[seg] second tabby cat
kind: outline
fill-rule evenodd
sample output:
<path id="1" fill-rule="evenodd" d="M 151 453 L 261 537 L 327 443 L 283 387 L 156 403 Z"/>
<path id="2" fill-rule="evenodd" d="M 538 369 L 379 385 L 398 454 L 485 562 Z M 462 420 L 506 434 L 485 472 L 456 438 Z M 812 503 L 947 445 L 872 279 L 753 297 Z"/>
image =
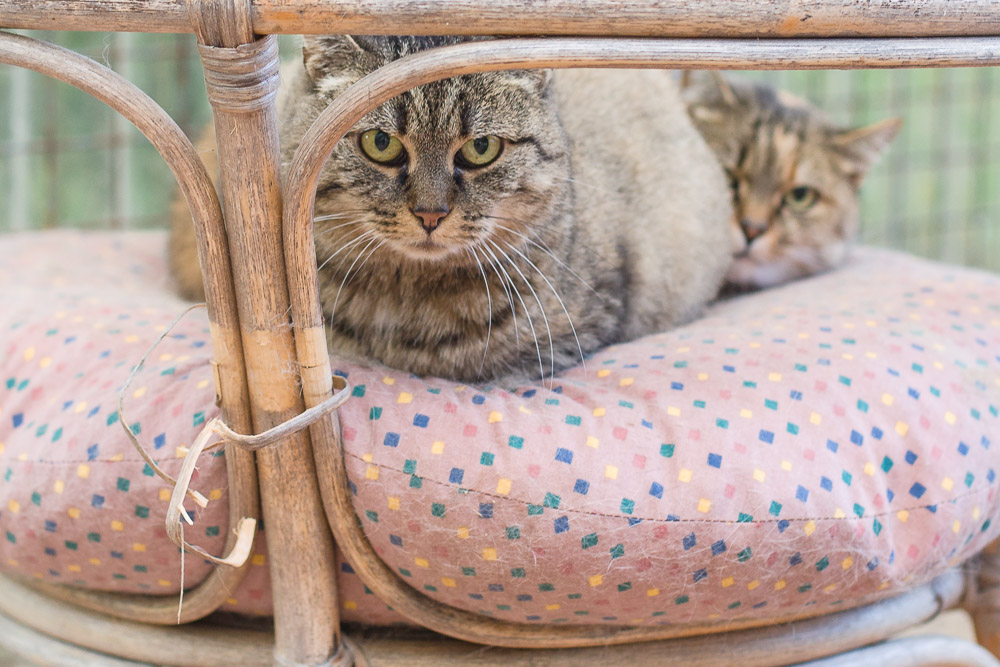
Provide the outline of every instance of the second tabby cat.
<path id="1" fill-rule="evenodd" d="M 902 120 L 894 118 L 856 129 L 843 129 L 829 122 L 819 110 L 803 100 L 763 85 L 730 81 L 717 72 L 689 72 L 682 77 L 683 95 L 691 118 L 717 156 L 729 176 L 735 212 L 731 227 L 733 261 L 726 278 L 729 289 L 742 290 L 768 287 L 834 267 L 844 261 L 851 242 L 858 231 L 858 190 L 865 176 L 898 132 Z"/>

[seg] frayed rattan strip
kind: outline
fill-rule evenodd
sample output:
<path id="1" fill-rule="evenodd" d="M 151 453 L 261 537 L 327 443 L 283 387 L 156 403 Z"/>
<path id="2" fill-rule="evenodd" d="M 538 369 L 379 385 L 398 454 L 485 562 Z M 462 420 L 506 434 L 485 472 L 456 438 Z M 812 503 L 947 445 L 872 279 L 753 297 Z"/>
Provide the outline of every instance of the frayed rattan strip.
<path id="1" fill-rule="evenodd" d="M 249 451 L 255 451 L 277 444 L 342 406 L 351 395 L 352 386 L 342 376 L 334 376 L 334 385 L 338 382 L 342 385 L 329 399 L 262 433 L 249 435 L 236 433 L 218 417 L 210 419 L 187 451 L 178 478 L 174 478 L 161 469 L 135 435 L 124 412 L 124 400 L 126 392 L 149 356 L 185 315 L 205 304 L 197 304 L 189 307 L 177 316 L 157 338 L 133 368 L 119 393 L 118 414 L 123 430 L 135 449 L 154 473 L 173 487 L 165 521 L 166 533 L 173 543 L 185 551 L 194 553 L 216 564 L 240 567 L 250 556 L 257 521 L 252 518 L 241 518 L 236 528 L 237 540 L 228 554 L 221 558 L 210 554 L 202 548 L 184 541 L 182 520 L 193 525 L 193 521 L 183 506 L 184 497 L 188 496 L 200 507 L 205 508 L 209 502 L 204 495 L 189 488 L 198 459 L 202 453 L 224 443 L 232 444 Z M 216 435 L 218 440 L 210 442 Z"/>

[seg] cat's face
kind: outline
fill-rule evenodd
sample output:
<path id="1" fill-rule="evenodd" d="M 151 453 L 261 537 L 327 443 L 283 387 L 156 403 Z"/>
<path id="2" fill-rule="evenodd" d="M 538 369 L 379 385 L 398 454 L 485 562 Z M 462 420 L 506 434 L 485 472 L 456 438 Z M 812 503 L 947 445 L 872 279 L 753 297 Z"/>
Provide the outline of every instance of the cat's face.
<path id="1" fill-rule="evenodd" d="M 547 221 L 567 188 L 568 152 L 554 108 L 546 94 L 547 72 L 521 71 L 468 75 L 424 85 L 386 103 L 369 113 L 338 143 L 321 177 L 317 192 L 317 244 L 320 261 L 340 253 L 332 262 L 345 266 L 370 251 L 374 262 L 437 262 L 446 265 L 472 264 L 496 252 L 492 242 L 522 243 L 517 234 L 530 234 L 529 221 Z M 324 106 L 350 84 L 384 64 L 418 50 L 457 41 L 447 38 L 363 37 L 308 37 L 304 48 L 306 71 L 313 84 L 316 106 Z"/>
<path id="2" fill-rule="evenodd" d="M 858 232 L 858 189 L 866 173 L 900 127 L 897 119 L 854 130 L 842 130 L 827 122 L 820 112 L 802 100 L 760 86 L 734 86 L 715 78 L 712 83 L 702 82 L 703 88 L 687 93 L 690 115 L 730 177 L 735 214 L 731 230 L 733 261 L 726 280 L 732 285 L 745 288 L 759 288 L 775 285 L 834 267 L 844 261 L 849 245 Z"/>

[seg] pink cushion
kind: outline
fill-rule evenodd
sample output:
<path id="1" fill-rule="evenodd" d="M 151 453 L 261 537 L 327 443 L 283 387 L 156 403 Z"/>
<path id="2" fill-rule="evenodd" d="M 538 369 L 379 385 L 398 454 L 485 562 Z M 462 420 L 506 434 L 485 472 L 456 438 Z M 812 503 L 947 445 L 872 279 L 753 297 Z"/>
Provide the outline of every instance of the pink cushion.
<path id="1" fill-rule="evenodd" d="M 605 350 L 549 387 L 526 387 L 512 393 L 415 378 L 388 369 L 338 365 L 356 389 L 340 414 L 360 520 L 383 559 L 411 585 L 448 604 L 514 621 L 637 624 L 785 615 L 815 605 L 821 610 L 899 592 L 974 554 L 999 532 L 995 449 L 1000 443 L 1000 282 L 995 276 L 868 249 L 838 272 L 715 306 L 705 318 L 677 330 Z M 179 585 L 179 558 L 163 534 L 164 487 L 145 470 L 113 420 L 118 387 L 153 338 L 184 306 L 164 288 L 161 235 L 60 233 L 0 239 L 0 279 L 5 286 L 5 309 L 0 312 L 0 349 L 5 350 L 0 410 L 0 568 L 52 580 L 115 590 L 174 593 Z M 194 439 L 203 420 L 214 417 L 204 316 L 199 310 L 162 344 L 132 387 L 125 410 L 168 471 L 180 467 L 174 450 Z M 216 553 L 227 529 L 223 458 L 204 458 L 193 486 L 215 498 L 188 533 Z M 346 619 L 374 624 L 400 619 L 368 593 L 344 563 L 340 582 Z M 270 611 L 266 567 L 256 566 L 226 608 L 253 613 Z M 185 582 L 190 586 L 210 572 L 206 564 L 188 557 Z"/>

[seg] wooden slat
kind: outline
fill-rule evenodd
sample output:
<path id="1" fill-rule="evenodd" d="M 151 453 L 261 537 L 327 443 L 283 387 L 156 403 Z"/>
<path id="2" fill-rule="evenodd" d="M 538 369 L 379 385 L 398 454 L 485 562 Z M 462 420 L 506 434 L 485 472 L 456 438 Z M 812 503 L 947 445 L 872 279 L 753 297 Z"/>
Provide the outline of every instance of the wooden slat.
<path id="1" fill-rule="evenodd" d="M 689 2 L 651 0 L 379 0 L 253 0 L 253 28 L 259 34 L 285 34 L 345 32 L 359 34 L 479 34 L 598 35 L 676 37 L 810 37 L 833 36 L 977 36 L 1000 35 L 1000 7 L 995 0 L 868 0 L 864 2 L 838 0 L 693 0 Z M 73 30 L 159 32 L 192 32 L 184 0 L 34 0 L 0 0 L 0 26 L 15 28 Z"/>

